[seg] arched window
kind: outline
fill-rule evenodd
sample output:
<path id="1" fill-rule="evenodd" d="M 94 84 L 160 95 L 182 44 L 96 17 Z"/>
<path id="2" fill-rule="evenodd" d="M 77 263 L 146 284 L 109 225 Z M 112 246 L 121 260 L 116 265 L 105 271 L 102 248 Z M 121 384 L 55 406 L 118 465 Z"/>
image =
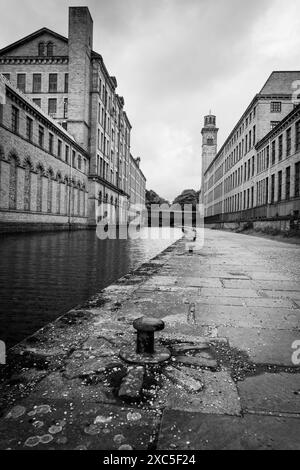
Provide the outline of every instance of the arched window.
<path id="1" fill-rule="evenodd" d="M 25 170 L 24 189 L 24 210 L 26 211 L 30 211 L 31 193 L 31 165 L 29 161 L 26 161 L 25 166 Z"/>
<path id="2" fill-rule="evenodd" d="M 9 208 L 12 209 L 16 209 L 17 205 L 17 157 L 15 156 L 11 156 L 10 163 L 10 170 L 9 191 Z"/>
<path id="3" fill-rule="evenodd" d="M 71 214 L 74 215 L 75 207 L 74 203 L 75 195 L 74 180 L 72 180 L 71 183 L 70 189 L 71 193 L 71 197 L 70 195 L 71 201 Z"/>
<path id="4" fill-rule="evenodd" d="M 48 42 L 47 47 L 47 56 L 53 56 L 54 48 L 54 46 L 52 42 Z"/>
<path id="5" fill-rule="evenodd" d="M 69 189 L 68 184 L 68 180 L 66 176 L 64 180 L 65 186 L 65 208 L 64 213 L 67 214 L 69 213 L 69 195 L 68 193 Z"/>
<path id="6" fill-rule="evenodd" d="M 40 56 L 44 56 L 45 52 L 45 46 L 44 42 L 40 42 L 38 45 L 38 55 Z"/>
<path id="7" fill-rule="evenodd" d="M 57 182 L 56 199 L 56 210 L 57 214 L 60 214 L 61 208 L 61 187 L 62 179 L 60 174 L 58 174 L 57 177 Z"/>
<path id="8" fill-rule="evenodd" d="M 81 188 L 79 184 L 78 183 L 77 190 L 77 213 L 78 217 L 80 215 L 80 211 L 81 197 Z"/>
<path id="9" fill-rule="evenodd" d="M 207 145 L 212 146 L 214 145 L 214 141 L 213 138 L 207 138 Z"/>
<path id="10" fill-rule="evenodd" d="M 43 169 L 42 167 L 38 167 L 37 172 L 37 211 L 40 212 L 42 211 L 42 206 L 43 182 Z"/>
<path id="11" fill-rule="evenodd" d="M 3 159 L 4 153 L 3 147 L 0 144 L 0 207 L 1 205 L 1 160 Z M 1 108 L 1 104 L 0 106 Z"/>
<path id="12" fill-rule="evenodd" d="M 47 212 L 51 213 L 52 211 L 52 206 L 53 188 L 53 174 L 52 170 L 49 170 L 48 175 L 48 179 L 47 198 Z"/>
<path id="13" fill-rule="evenodd" d="M 87 215 L 86 214 L 86 188 L 84 184 L 83 186 L 83 216 Z M 101 194 L 101 199 L 102 197 L 102 192 Z"/>

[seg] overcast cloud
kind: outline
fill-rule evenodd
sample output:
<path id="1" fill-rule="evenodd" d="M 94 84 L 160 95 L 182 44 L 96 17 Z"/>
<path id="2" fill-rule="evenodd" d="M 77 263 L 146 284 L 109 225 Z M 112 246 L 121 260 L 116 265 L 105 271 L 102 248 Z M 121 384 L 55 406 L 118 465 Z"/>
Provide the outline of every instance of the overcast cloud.
<path id="1" fill-rule="evenodd" d="M 201 140 L 201 130 L 204 115 L 211 109 L 217 116 L 220 146 L 254 95 L 260 90 L 272 70 L 297 70 L 300 66 L 300 0 L 72 0 L 0 0 L 0 48 L 44 26 L 54 30 L 63 35 L 67 35 L 68 15 L 67 6 L 88 5 L 94 21 L 94 50 L 101 53 L 111 75 L 116 75 L 118 82 L 118 93 L 124 96 L 126 110 L 133 127 L 132 134 L 132 154 L 142 158 L 142 168 L 147 178 L 147 187 L 154 190 L 170 201 L 185 188 L 199 189 L 200 184 Z"/>

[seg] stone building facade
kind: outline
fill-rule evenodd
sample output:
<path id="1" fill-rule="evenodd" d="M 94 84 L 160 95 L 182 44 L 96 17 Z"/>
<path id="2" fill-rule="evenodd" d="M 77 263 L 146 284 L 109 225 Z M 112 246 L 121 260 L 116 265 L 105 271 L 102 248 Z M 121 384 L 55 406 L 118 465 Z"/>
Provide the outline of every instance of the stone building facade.
<path id="1" fill-rule="evenodd" d="M 117 79 L 109 74 L 101 55 L 93 50 L 93 21 L 87 7 L 70 7 L 69 12 L 69 32 L 66 38 L 46 28 L 41 29 L 22 39 L 0 50 L 0 71 L 13 87 L 32 100 L 35 105 L 39 107 L 42 113 L 56 123 L 57 129 L 65 131 L 87 157 L 89 161 L 89 169 L 87 185 L 88 197 L 87 201 L 86 224 L 94 227 L 106 214 L 105 204 L 113 205 L 114 222 L 126 224 L 131 193 L 130 184 L 130 135 L 132 126 L 124 109 L 124 98 L 117 94 Z"/>
<path id="2" fill-rule="evenodd" d="M 0 137 L 0 217 L 4 230 L 8 230 L 10 225 L 23 225 L 30 229 L 36 229 L 49 226 L 63 228 L 73 224 L 83 228 L 87 225 L 88 217 L 88 191 L 89 155 L 78 145 L 67 131 L 60 126 L 29 99 L 0 75 Z"/>
<path id="3" fill-rule="evenodd" d="M 130 157 L 130 204 L 137 204 L 145 206 L 146 179 L 143 173 L 140 169 L 140 159 L 139 157 L 135 159 L 131 154 Z"/>
<path id="4" fill-rule="evenodd" d="M 263 217 L 290 216 L 299 209 L 299 201 L 291 185 L 288 205 L 281 200 L 276 201 L 275 194 L 285 194 L 285 176 L 279 176 L 279 183 L 276 175 L 272 177 L 274 170 L 285 172 L 285 166 L 291 166 L 290 173 L 291 182 L 294 174 L 294 168 L 300 157 L 295 142 L 296 129 L 298 116 L 293 91 L 296 83 L 300 80 L 300 72 L 273 72 L 262 89 L 254 98 L 241 117 L 221 148 L 215 155 L 211 162 L 204 172 L 204 196 L 205 214 L 207 221 L 212 220 L 234 221 L 244 219 L 244 220 Z M 291 134 L 291 153 L 284 158 L 284 149 L 280 158 L 266 156 L 262 167 L 260 150 L 266 138 L 271 139 L 272 143 L 268 144 L 270 155 L 276 155 L 279 145 L 284 148 L 286 136 Z M 260 180 L 267 179 L 269 185 L 266 190 L 268 194 L 263 200 L 262 193 L 262 184 Z M 273 136 L 282 133 L 279 142 L 274 142 Z M 270 196 L 274 178 L 274 196 Z M 280 182 L 281 190 L 276 189 Z M 282 126 L 288 126 L 284 132 Z"/>

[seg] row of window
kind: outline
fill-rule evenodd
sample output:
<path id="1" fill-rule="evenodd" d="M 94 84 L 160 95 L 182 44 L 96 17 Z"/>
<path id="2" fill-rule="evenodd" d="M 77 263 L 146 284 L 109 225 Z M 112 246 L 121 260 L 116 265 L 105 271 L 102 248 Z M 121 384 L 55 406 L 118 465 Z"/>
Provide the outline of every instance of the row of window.
<path id="1" fill-rule="evenodd" d="M 240 167 L 233 173 L 225 179 L 225 185 L 224 187 L 225 193 L 229 192 L 239 186 L 244 182 L 249 181 L 251 177 L 253 177 L 255 173 L 255 158 L 254 156 L 251 158 Z"/>
<path id="2" fill-rule="evenodd" d="M 279 163 L 284 157 L 290 157 L 292 150 L 292 128 L 290 128 L 285 131 L 285 134 L 282 134 L 276 139 L 271 143 L 271 159 L 270 158 L 270 147 L 269 145 L 259 152 L 257 156 L 257 169 L 258 173 L 270 167 L 270 159 L 273 166 L 276 162 L 276 156 Z M 295 152 L 300 151 L 300 120 L 295 125 Z M 284 145 L 283 137 L 285 137 L 285 150 Z"/>
<path id="3" fill-rule="evenodd" d="M 32 93 L 42 93 L 42 86 L 43 74 L 39 73 L 33 73 L 32 76 Z M 58 73 L 50 73 L 47 78 L 48 82 L 48 93 L 54 93 L 58 92 Z M 27 74 L 23 73 L 17 73 L 17 88 L 24 93 L 29 92 L 27 89 Z M 68 93 L 69 84 L 68 73 L 64 73 L 64 87 L 62 91 L 65 93 Z M 5 78 L 10 81 L 11 77 L 11 73 L 3 73 Z"/>
<path id="4" fill-rule="evenodd" d="M 240 126 L 238 130 L 234 133 L 231 139 L 227 144 L 225 148 L 225 149 L 226 154 L 235 143 L 239 138 L 247 127 L 251 124 L 252 120 L 256 117 L 256 107 L 254 107 L 252 111 L 249 114 L 244 121 Z"/>
<path id="5" fill-rule="evenodd" d="M 292 197 L 291 192 L 291 168 L 289 165 L 285 170 L 281 170 L 277 173 L 277 194 L 275 194 L 276 186 L 275 180 L 276 175 L 274 174 L 256 183 L 256 207 L 270 203 L 279 202 L 283 200 L 288 200 Z M 254 207 L 254 186 L 235 195 L 225 199 L 224 204 L 224 212 L 233 212 L 248 209 Z M 294 186 L 294 197 L 300 197 L 300 162 L 295 163 Z"/>
<path id="6" fill-rule="evenodd" d="M 256 126 L 253 126 L 253 127 L 245 137 L 235 148 L 231 153 L 225 160 L 225 172 L 229 171 L 235 164 L 255 146 L 256 142 Z"/>
<path id="7" fill-rule="evenodd" d="M 75 216 L 85 216 L 86 212 L 86 198 L 84 190 L 81 188 L 69 187 L 60 181 L 55 183 L 51 177 L 48 178 L 46 189 L 43 179 L 44 172 L 42 167 L 38 167 L 35 200 L 33 200 L 32 185 L 32 168 L 30 162 L 25 162 L 24 168 L 25 170 L 23 192 L 23 210 L 29 211 L 33 208 L 38 212 L 42 212 L 45 207 L 48 213 L 60 215 L 65 215 L 68 213 Z M 15 157 L 10 157 L 9 184 L 9 192 L 8 196 L 9 202 L 9 209 L 14 210 L 21 207 L 17 207 L 17 192 L 20 191 L 20 185 L 18 185 L 18 163 Z M 54 204 L 54 189 L 56 185 L 55 204 Z"/>
<path id="8" fill-rule="evenodd" d="M 37 134 L 37 143 L 41 149 L 46 150 L 51 154 L 55 156 L 76 168 L 81 171 L 87 174 L 88 166 L 87 160 L 80 155 L 76 155 L 75 149 L 71 149 L 71 155 L 70 152 L 70 148 L 66 143 L 64 146 L 64 155 L 63 152 L 63 144 L 62 140 L 58 138 L 56 144 L 56 148 L 54 148 L 55 142 L 54 134 L 49 131 L 48 136 L 47 148 L 46 149 L 45 129 L 42 125 L 38 125 Z M 20 113 L 18 108 L 12 105 L 11 118 L 11 128 L 14 133 L 19 134 L 20 117 Z M 26 115 L 26 122 L 25 137 L 29 142 L 34 143 L 34 123 L 33 119 Z"/>

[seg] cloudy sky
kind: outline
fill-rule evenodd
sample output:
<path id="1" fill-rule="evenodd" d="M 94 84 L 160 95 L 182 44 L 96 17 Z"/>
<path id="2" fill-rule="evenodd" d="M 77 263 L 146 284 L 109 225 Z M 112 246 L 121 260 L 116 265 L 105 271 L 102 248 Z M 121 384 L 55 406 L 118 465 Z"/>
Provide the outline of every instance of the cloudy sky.
<path id="1" fill-rule="evenodd" d="M 147 178 L 147 186 L 166 198 L 171 200 L 185 188 L 199 189 L 200 183 L 201 141 L 201 129 L 204 115 L 211 109 L 216 116 L 219 129 L 219 145 L 221 145 L 247 105 L 263 85 L 272 70 L 296 70 L 300 68 L 300 0 L 78 0 L 0 0 L 0 48 L 44 26 L 54 30 L 63 35 L 67 35 L 67 6 L 88 5 L 94 20 L 94 49 L 102 54 L 111 75 L 116 75 L 118 82 L 118 93 L 124 96 L 126 110 L 133 126 L 132 135 L 132 154 L 142 158 L 142 168 Z"/>

